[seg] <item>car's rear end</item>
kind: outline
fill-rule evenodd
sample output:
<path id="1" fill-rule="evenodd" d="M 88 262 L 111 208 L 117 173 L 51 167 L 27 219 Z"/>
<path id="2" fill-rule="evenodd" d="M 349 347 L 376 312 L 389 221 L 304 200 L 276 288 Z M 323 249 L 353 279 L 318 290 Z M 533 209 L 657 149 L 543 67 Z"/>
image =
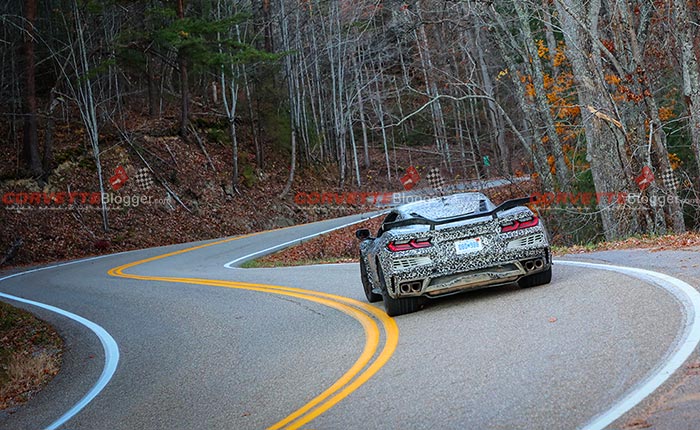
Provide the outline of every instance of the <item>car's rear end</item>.
<path id="1" fill-rule="evenodd" d="M 514 282 L 524 277 L 549 270 L 552 265 L 547 234 L 542 221 L 527 208 L 520 206 L 496 212 L 489 202 L 470 214 L 449 217 L 421 225 L 421 215 L 414 212 L 412 220 L 417 220 L 392 229 L 385 234 L 386 250 L 380 254 L 380 262 L 385 276 L 388 293 L 394 298 L 423 296 L 436 297 L 474 289 Z"/>

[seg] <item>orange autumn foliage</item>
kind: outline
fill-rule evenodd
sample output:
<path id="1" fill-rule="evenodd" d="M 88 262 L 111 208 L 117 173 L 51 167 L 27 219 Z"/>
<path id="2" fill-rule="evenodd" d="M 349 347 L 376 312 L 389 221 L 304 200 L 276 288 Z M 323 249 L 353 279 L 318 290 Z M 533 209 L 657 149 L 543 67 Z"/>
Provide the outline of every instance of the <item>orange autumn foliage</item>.
<path id="1" fill-rule="evenodd" d="M 668 121 L 672 119 L 676 116 L 673 111 L 673 109 L 669 107 L 661 107 L 658 112 L 660 120 L 663 121 Z"/>

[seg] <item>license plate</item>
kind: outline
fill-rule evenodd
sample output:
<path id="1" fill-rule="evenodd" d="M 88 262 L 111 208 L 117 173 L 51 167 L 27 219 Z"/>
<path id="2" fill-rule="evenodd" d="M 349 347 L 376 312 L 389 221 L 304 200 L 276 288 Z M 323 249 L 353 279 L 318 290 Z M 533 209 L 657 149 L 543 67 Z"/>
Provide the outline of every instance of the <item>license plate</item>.
<path id="1" fill-rule="evenodd" d="M 466 254 L 470 253 L 477 252 L 483 249 L 483 243 L 481 237 L 457 241 L 454 242 L 455 248 L 457 254 Z"/>

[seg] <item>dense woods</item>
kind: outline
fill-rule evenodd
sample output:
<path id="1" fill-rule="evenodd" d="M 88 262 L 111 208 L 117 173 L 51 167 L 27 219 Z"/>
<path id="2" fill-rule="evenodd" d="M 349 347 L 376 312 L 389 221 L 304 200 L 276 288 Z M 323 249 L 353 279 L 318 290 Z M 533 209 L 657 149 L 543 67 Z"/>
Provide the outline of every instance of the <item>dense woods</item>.
<path id="1" fill-rule="evenodd" d="M 316 165 L 330 166 L 339 189 L 365 187 L 367 169 L 375 169 L 397 186 L 407 167 L 396 160 L 426 155 L 449 181 L 530 175 L 541 193 L 553 192 L 576 207 L 561 205 L 551 223 L 566 223 L 578 237 L 611 239 L 646 233 L 680 232 L 698 227 L 698 176 L 700 169 L 700 3 L 694 0 L 552 0 L 506 1 L 287 0 L 63 1 L 10 0 L 0 5 L 0 141 L 8 153 L 22 155 L 3 180 L 24 177 L 46 182 L 57 163 L 52 149 L 57 122 L 79 121 L 85 133 L 75 136 L 75 145 L 88 148 L 95 171 L 95 184 L 103 191 L 108 173 L 102 171 L 101 155 L 116 143 L 129 141 L 140 117 L 171 118 L 174 132 L 206 152 L 207 138 L 225 141 L 230 155 L 226 175 L 235 196 L 247 193 L 240 155 L 259 173 L 282 168 L 288 178 L 280 196 L 289 200 L 304 178 L 297 177 L 301 167 Z M 213 116 L 220 128 L 202 138 L 200 123 Z M 287 166 L 269 164 L 272 154 L 283 154 Z M 109 213 L 103 202 L 102 227 L 109 230 Z M 584 194 L 595 195 L 590 204 L 580 205 Z M 641 177 L 655 178 L 640 187 Z M 616 195 L 638 196 L 621 200 Z"/>

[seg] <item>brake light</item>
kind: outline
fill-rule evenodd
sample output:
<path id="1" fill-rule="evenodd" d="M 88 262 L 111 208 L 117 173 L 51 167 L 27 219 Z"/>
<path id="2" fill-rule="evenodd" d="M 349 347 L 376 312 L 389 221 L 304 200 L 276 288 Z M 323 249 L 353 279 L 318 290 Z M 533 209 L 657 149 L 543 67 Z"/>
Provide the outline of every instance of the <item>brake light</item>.
<path id="1" fill-rule="evenodd" d="M 526 228 L 537 226 L 539 222 L 539 217 L 533 217 L 530 219 L 521 221 L 515 220 L 512 224 L 506 225 L 501 226 L 501 232 L 504 233 Z"/>
<path id="2" fill-rule="evenodd" d="M 388 249 L 393 252 L 407 251 L 407 250 L 427 248 L 432 246 L 430 239 L 413 239 L 409 241 L 391 241 L 387 246 Z"/>
<path id="3" fill-rule="evenodd" d="M 432 245 L 430 241 L 430 239 L 420 239 L 416 240 L 413 240 L 410 242 L 411 246 L 412 246 L 417 249 L 431 247 Z"/>

